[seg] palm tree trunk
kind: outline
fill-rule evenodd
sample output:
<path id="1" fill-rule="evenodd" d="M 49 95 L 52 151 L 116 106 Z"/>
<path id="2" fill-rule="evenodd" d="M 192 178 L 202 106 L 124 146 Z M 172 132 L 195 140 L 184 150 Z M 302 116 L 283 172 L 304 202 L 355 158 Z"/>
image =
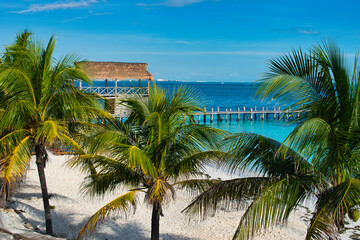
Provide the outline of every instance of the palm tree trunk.
<path id="1" fill-rule="evenodd" d="M 47 188 L 45 173 L 44 169 L 45 165 L 45 154 L 46 154 L 44 146 L 38 145 L 39 144 L 35 145 L 36 161 L 38 172 L 40 182 L 43 201 L 45 215 L 46 227 L 46 233 L 52 235 L 53 235 L 52 222 L 51 214 L 50 210 L 49 197 L 48 193 Z"/>
<path id="2" fill-rule="evenodd" d="M 162 211 L 161 204 L 156 202 L 154 202 L 153 205 L 152 217 L 151 230 L 151 240 L 159 240 L 159 224 L 160 216 L 162 216 Z"/>

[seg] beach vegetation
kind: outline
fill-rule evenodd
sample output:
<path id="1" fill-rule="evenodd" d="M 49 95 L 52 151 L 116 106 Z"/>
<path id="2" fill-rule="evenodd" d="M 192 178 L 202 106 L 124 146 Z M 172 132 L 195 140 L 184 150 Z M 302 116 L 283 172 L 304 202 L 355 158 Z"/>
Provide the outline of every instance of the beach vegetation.
<path id="1" fill-rule="evenodd" d="M 337 239 L 341 231 L 345 230 L 347 215 L 353 222 L 359 219 L 360 190 L 359 169 L 360 138 L 359 115 L 360 93 L 358 59 L 357 54 L 351 67 L 347 65 L 346 56 L 336 44 L 331 41 L 324 41 L 322 45 L 315 45 L 310 51 L 294 50 L 270 61 L 269 70 L 261 81 L 257 94 L 264 99 L 273 100 L 289 109 L 300 111 L 299 116 L 295 115 L 295 128 L 283 143 L 254 133 L 239 133 L 225 139 L 223 143 L 224 151 L 229 151 L 228 159 L 222 164 L 231 172 L 250 170 L 256 172 L 259 176 L 227 180 L 214 185 L 196 197 L 184 211 L 188 214 L 203 217 L 221 207 L 228 208 L 237 207 L 245 210 L 232 239 L 249 239 L 262 229 L 287 222 L 291 212 L 299 208 L 308 200 L 313 200 L 314 204 L 305 239 Z"/>
<path id="2" fill-rule="evenodd" d="M 199 193 L 218 181 L 210 179 L 204 172 L 207 165 L 215 162 L 220 153 L 215 150 L 217 144 L 223 137 L 224 131 L 196 123 L 192 114 L 196 111 L 201 111 L 199 102 L 196 93 L 184 87 L 179 87 L 170 92 L 153 85 L 149 88 L 149 96 L 140 96 L 121 100 L 121 104 L 129 108 L 130 114 L 125 123 L 118 120 L 104 122 L 104 128 L 84 138 L 84 154 L 76 156 L 71 162 L 72 167 L 78 167 L 88 175 L 83 186 L 84 191 L 92 195 L 101 195 L 119 188 L 125 188 L 129 190 L 101 208 L 88 220 L 79 233 L 78 239 L 82 239 L 89 233 L 94 231 L 99 223 L 115 213 L 125 216 L 137 205 L 139 197 L 143 195 L 146 203 L 152 208 L 151 227 L 151 240 L 159 239 L 160 217 L 164 215 L 163 206 L 176 197 L 176 189 L 184 189 L 192 193 Z"/>
<path id="3" fill-rule="evenodd" d="M 46 227 L 46 234 L 53 234 L 49 197 L 45 174 L 45 167 L 48 160 L 47 148 L 61 144 L 74 149 L 79 148 L 72 134 L 80 125 L 100 116 L 108 116 L 101 110 L 101 105 L 92 94 L 88 94 L 81 91 L 73 84 L 74 79 L 79 79 L 91 85 L 91 81 L 86 73 L 74 66 L 75 62 L 81 60 L 76 54 L 68 54 L 57 61 L 54 57 L 54 51 L 56 43 L 56 39 L 53 35 L 46 45 L 32 37 L 31 32 L 25 31 L 17 35 L 15 43 L 6 47 L 1 59 L 0 76 L 0 115 L 0 143 L 1 155 L 0 164 L 2 191 L 6 193 L 7 189 L 26 173 L 30 163 L 31 155 L 35 155 L 35 161 L 39 176 L 44 207 Z"/>

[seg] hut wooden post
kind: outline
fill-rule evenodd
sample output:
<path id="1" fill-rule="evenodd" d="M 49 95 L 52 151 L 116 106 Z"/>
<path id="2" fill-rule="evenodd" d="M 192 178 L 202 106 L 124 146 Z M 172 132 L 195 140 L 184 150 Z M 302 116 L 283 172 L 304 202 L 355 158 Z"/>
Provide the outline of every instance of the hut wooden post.
<path id="1" fill-rule="evenodd" d="M 115 97 L 117 97 L 117 79 L 115 79 Z"/>

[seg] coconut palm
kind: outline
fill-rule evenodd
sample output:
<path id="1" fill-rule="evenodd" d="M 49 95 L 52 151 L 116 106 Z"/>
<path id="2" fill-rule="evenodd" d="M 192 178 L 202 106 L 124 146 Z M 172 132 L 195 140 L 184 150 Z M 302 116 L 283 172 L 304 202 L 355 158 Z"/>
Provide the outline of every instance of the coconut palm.
<path id="1" fill-rule="evenodd" d="M 0 71 L 0 88 L 5 104 L 1 104 L 1 109 L 0 129 L 1 133 L 0 146 L 2 151 L 0 165 L 2 181 L 9 185 L 24 174 L 29 164 L 32 151 L 36 154 L 36 164 L 38 170 L 45 213 L 46 227 L 46 233 L 53 234 L 49 200 L 44 168 L 48 158 L 46 147 L 59 143 L 72 147 L 77 147 L 77 143 L 73 139 L 69 131 L 69 126 L 81 121 L 85 122 L 98 114 L 104 114 L 99 110 L 101 105 L 96 103 L 94 96 L 82 92 L 72 84 L 73 79 L 80 79 L 90 84 L 90 80 L 84 72 L 74 67 L 74 63 L 79 58 L 73 54 L 69 54 L 58 61 L 54 60 L 53 53 L 56 41 L 52 36 L 46 46 L 41 43 L 30 38 L 31 34 L 26 31 L 17 36 L 17 40 L 13 45 L 6 47 Z"/>
<path id="2" fill-rule="evenodd" d="M 195 93 L 181 86 L 171 94 L 153 85 L 149 91 L 149 96 L 145 98 L 140 97 L 123 100 L 122 104 L 127 106 L 131 112 L 126 122 L 122 123 L 118 121 L 108 122 L 105 129 L 88 138 L 85 144 L 87 154 L 81 155 L 73 160 L 72 166 L 80 166 L 89 173 L 83 188 L 89 193 L 101 195 L 112 190 L 117 187 L 129 187 L 129 191 L 110 202 L 95 213 L 87 222 L 80 231 L 78 238 L 84 238 L 89 231 L 94 231 L 97 224 L 102 221 L 112 213 L 119 212 L 125 215 L 129 209 L 136 206 L 136 197 L 143 193 L 147 203 L 152 207 L 151 232 L 151 239 L 159 239 L 159 224 L 160 218 L 163 214 L 163 204 L 167 203 L 170 199 L 175 197 L 176 186 L 191 191 L 200 191 L 205 189 L 216 181 L 204 177 L 203 171 L 207 164 L 212 162 L 218 152 L 213 150 L 216 144 L 221 138 L 222 131 L 195 123 L 192 113 L 201 110 Z"/>
<path id="3" fill-rule="evenodd" d="M 346 215 L 357 221 L 360 198 L 359 161 L 360 139 L 359 116 L 359 72 L 356 55 L 353 71 L 349 71 L 345 61 L 345 57 L 337 46 L 330 41 L 314 47 L 308 54 L 298 50 L 270 61 L 270 70 L 266 75 L 257 93 L 265 99 L 273 99 L 293 110 L 301 111 L 301 115 L 294 120 L 296 127 L 283 144 L 255 134 L 243 133 L 231 137 L 225 140 L 225 145 L 232 151 L 226 166 L 233 171 L 249 168 L 259 172 L 259 177 L 229 180 L 215 185 L 197 197 L 185 210 L 188 213 L 200 214 L 208 209 L 215 209 L 220 203 L 242 203 L 250 201 L 235 233 L 234 239 L 249 239 L 259 230 L 275 224 L 286 222 L 290 213 L 304 202 L 307 198 L 316 197 L 315 209 L 307 231 L 306 239 L 336 239 L 339 231 L 344 229 Z"/>

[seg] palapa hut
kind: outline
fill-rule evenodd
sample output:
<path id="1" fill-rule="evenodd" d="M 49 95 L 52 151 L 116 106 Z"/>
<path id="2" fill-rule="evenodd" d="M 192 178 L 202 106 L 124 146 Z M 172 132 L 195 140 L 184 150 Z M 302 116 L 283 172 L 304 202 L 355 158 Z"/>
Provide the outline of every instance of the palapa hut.
<path id="1" fill-rule="evenodd" d="M 123 117 L 127 113 L 122 109 L 117 107 L 116 103 L 116 99 L 125 95 L 148 94 L 149 81 L 153 81 L 153 76 L 147 70 L 148 63 L 136 63 L 114 62 L 106 62 L 86 61 L 76 63 L 77 67 L 83 70 L 89 75 L 92 80 L 104 80 L 104 87 L 82 87 L 81 81 L 79 84 L 79 87 L 84 90 L 90 92 L 96 93 L 102 95 L 108 99 L 105 103 L 105 108 L 109 110 L 113 114 L 116 116 Z M 139 84 L 138 87 L 118 87 L 117 81 L 123 81 L 126 80 L 139 80 Z M 142 79 L 148 81 L 147 87 L 142 87 L 141 83 Z M 115 87 L 108 87 L 108 81 L 115 81 Z"/>

